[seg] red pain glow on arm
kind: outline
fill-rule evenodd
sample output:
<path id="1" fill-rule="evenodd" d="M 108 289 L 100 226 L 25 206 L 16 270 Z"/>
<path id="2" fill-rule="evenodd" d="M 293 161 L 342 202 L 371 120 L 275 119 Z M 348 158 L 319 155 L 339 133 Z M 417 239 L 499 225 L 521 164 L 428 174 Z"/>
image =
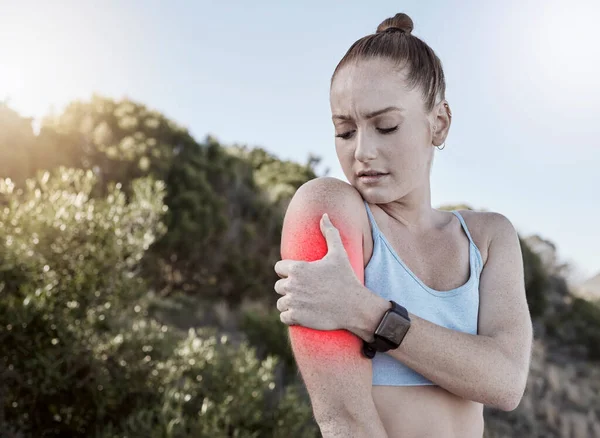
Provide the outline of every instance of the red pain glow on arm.
<path id="1" fill-rule="evenodd" d="M 348 366 L 348 356 L 356 357 L 360 356 L 362 341 L 354 334 L 346 330 L 323 331 L 292 324 L 289 328 L 290 339 L 297 361 L 309 357 L 313 360 L 329 365 L 342 364 Z M 312 215 L 302 214 L 301 217 L 286 217 L 281 245 L 281 259 L 287 259 L 309 261 L 321 260 L 327 253 L 327 244 L 320 228 L 320 215 Z M 351 264 L 358 279 L 364 284 L 364 269 L 362 243 L 362 235 L 359 230 L 353 230 L 338 219 L 330 216 L 331 221 L 339 231 Z"/>

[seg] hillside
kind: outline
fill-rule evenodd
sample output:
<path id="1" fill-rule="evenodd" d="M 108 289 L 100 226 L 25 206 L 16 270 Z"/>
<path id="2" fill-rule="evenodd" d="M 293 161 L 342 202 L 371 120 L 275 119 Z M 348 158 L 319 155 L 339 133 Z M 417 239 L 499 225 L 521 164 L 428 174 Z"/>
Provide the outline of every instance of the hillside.
<path id="1" fill-rule="evenodd" d="M 600 300 L 600 272 L 598 274 L 585 281 L 581 284 L 577 286 L 578 293 L 583 296 L 593 300 Z"/>

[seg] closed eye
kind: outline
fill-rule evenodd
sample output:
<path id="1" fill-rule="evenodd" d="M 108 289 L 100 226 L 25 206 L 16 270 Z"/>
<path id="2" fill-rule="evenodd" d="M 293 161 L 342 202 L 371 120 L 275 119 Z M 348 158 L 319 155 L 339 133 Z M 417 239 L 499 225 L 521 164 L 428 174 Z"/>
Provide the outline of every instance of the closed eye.
<path id="1" fill-rule="evenodd" d="M 396 126 L 391 128 L 385 129 L 381 128 L 377 128 L 378 131 L 384 134 L 388 134 L 393 132 L 397 130 L 398 126 L 398 125 Z"/>
<path id="2" fill-rule="evenodd" d="M 376 128 L 380 133 L 385 134 L 389 134 L 396 131 L 398 128 L 398 124 L 394 127 L 385 129 L 383 128 Z M 356 130 L 352 130 L 341 134 L 336 135 L 336 137 L 344 139 L 349 139 L 355 131 Z"/>
<path id="3" fill-rule="evenodd" d="M 336 137 L 344 139 L 349 139 L 350 137 L 355 131 L 354 130 L 352 131 L 348 131 L 348 132 L 336 135 Z"/>

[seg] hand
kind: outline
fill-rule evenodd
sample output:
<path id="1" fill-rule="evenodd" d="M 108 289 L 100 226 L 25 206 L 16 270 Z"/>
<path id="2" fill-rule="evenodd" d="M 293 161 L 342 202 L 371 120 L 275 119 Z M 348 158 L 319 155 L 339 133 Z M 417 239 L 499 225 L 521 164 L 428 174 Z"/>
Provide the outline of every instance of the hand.
<path id="1" fill-rule="evenodd" d="M 281 279 L 276 282 L 274 291 L 283 296 L 277 300 L 277 308 L 281 313 L 280 320 L 287 325 L 299 325 L 319 330 L 349 329 L 360 308 L 369 292 L 358 279 L 352 267 L 338 230 L 331 222 L 325 213 L 320 222 L 320 229 L 326 240 L 328 252 L 321 260 L 310 262 L 284 259 L 277 262 L 274 268 Z"/>

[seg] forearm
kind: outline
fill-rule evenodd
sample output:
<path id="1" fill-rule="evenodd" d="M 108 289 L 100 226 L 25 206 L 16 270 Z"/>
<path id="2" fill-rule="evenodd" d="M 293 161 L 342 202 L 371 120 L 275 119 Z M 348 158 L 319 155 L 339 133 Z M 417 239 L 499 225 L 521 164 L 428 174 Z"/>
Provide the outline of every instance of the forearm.
<path id="1" fill-rule="evenodd" d="M 349 437 L 388 438 L 371 396 L 372 384 L 372 373 L 370 361 L 360 355 L 362 341 L 355 335 L 345 330 L 321 331 L 299 326 L 290 326 L 289 331 L 292 348 L 297 364 L 310 397 L 314 416 L 325 438 Z"/>
<path id="2" fill-rule="evenodd" d="M 487 336 L 473 335 L 445 328 L 409 313 L 411 320 L 411 326 L 399 348 L 386 353 L 413 369 L 436 384 L 461 397 L 505 410 L 511 410 L 521 397 L 520 390 L 524 376 L 522 371 L 499 346 L 495 339 Z M 355 332 L 367 341 L 372 334 L 377 323 L 389 305 L 388 301 L 373 294 L 372 303 L 367 308 L 361 328 Z"/>
<path id="3" fill-rule="evenodd" d="M 514 400 L 521 397 L 516 392 L 522 378 L 516 366 L 501 350 L 494 339 L 487 336 L 473 335 L 445 328 L 411 314 L 411 328 L 399 348 L 388 352 L 391 356 L 397 359 L 440 386 L 461 397 L 505 410 L 513 410 Z"/>
<path id="4" fill-rule="evenodd" d="M 374 407 L 371 411 L 365 412 L 358 416 L 352 415 L 347 417 L 342 420 L 338 419 L 332 423 L 323 422 L 319 423 L 320 431 L 323 438 L 389 438 L 385 430 Z"/>

